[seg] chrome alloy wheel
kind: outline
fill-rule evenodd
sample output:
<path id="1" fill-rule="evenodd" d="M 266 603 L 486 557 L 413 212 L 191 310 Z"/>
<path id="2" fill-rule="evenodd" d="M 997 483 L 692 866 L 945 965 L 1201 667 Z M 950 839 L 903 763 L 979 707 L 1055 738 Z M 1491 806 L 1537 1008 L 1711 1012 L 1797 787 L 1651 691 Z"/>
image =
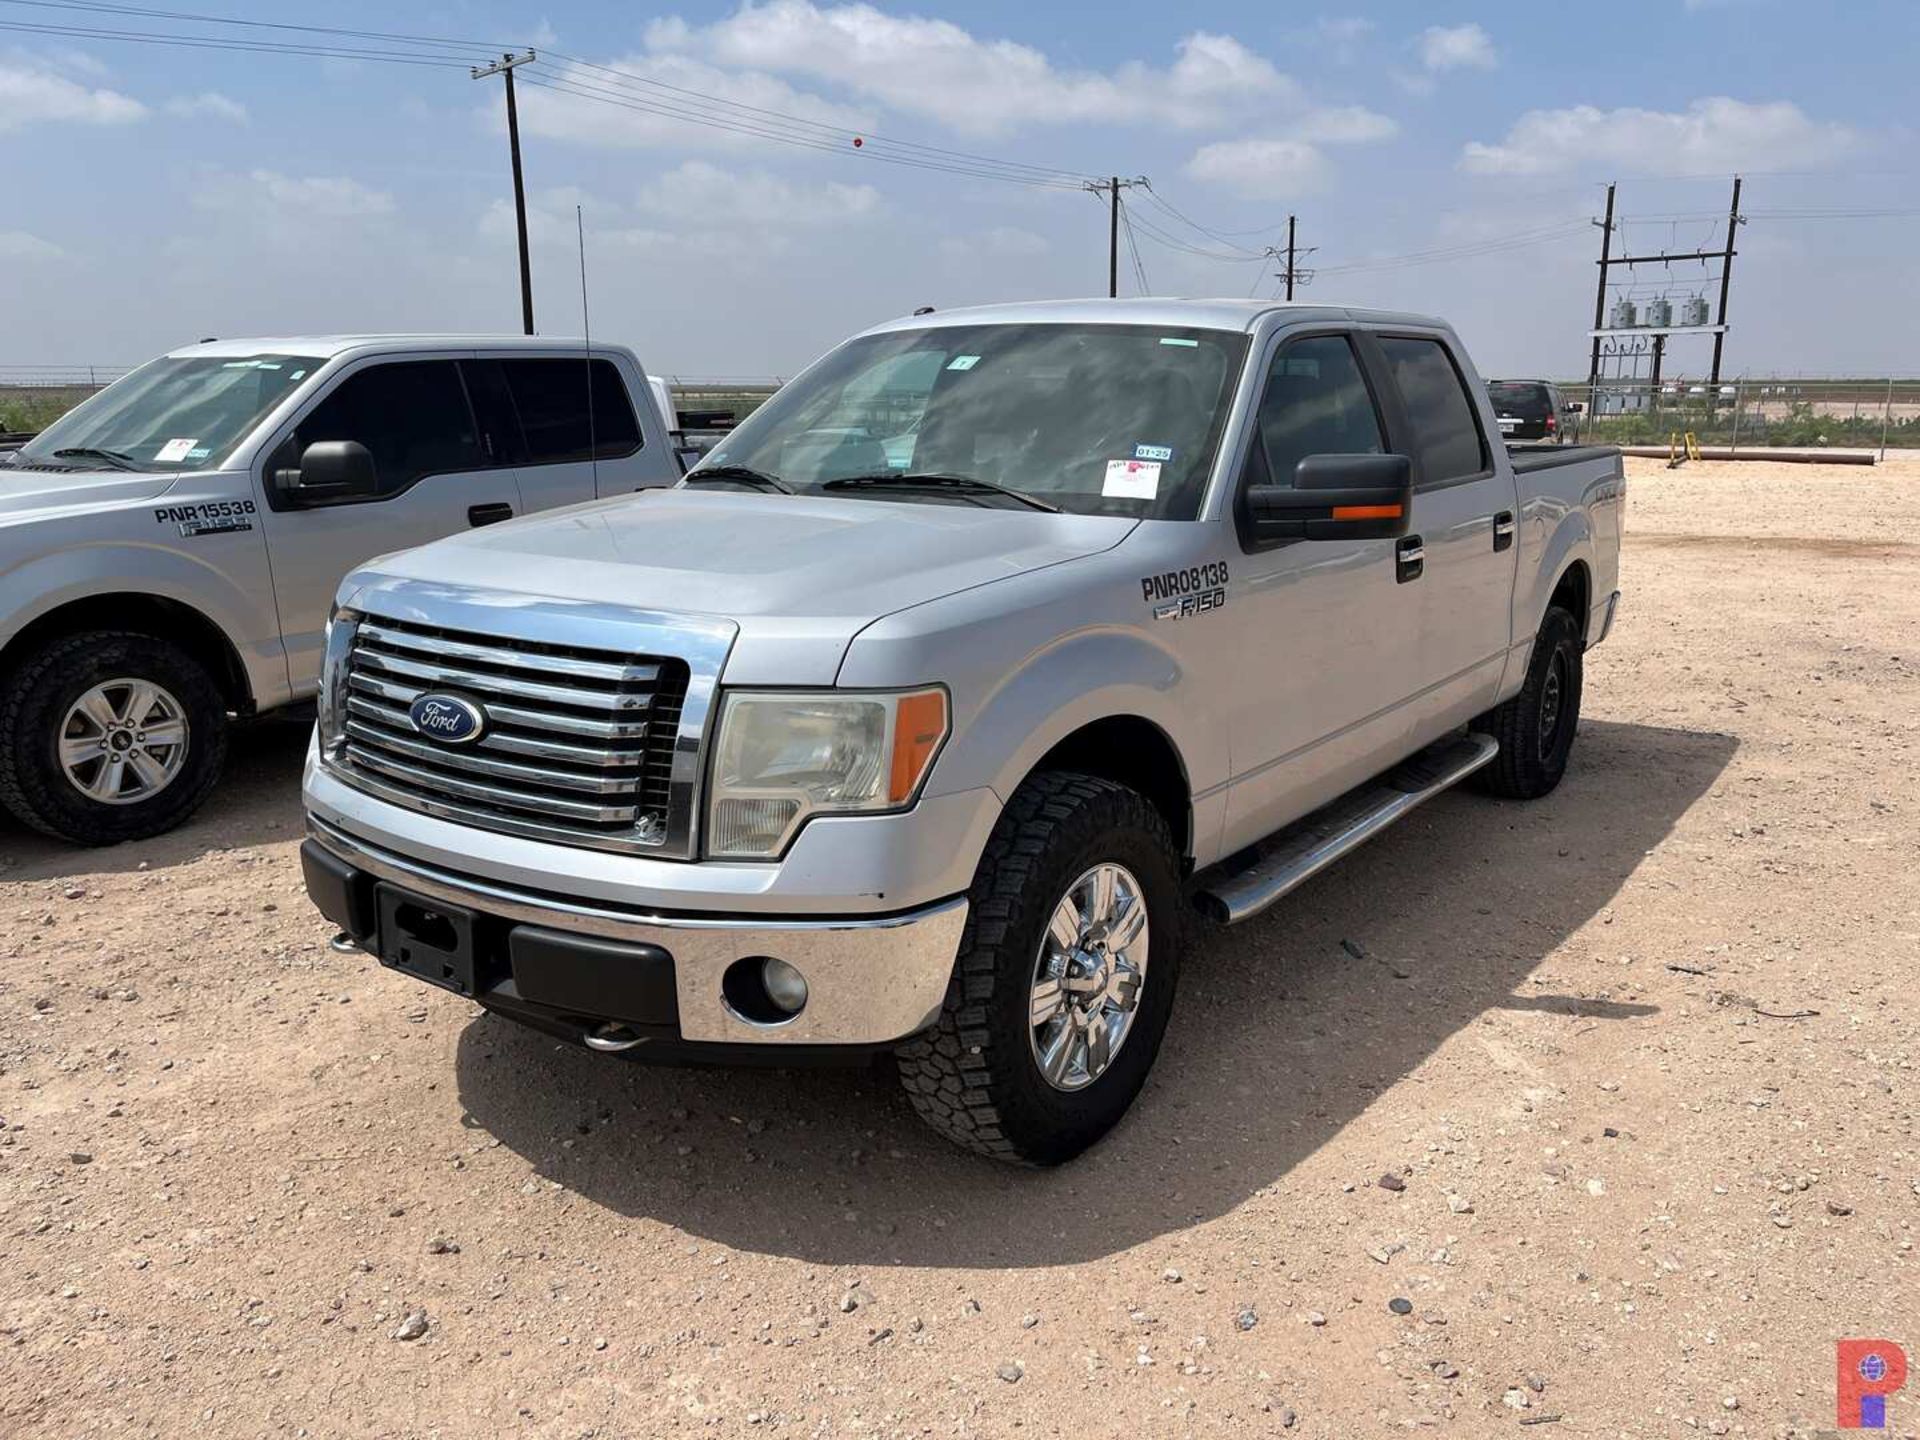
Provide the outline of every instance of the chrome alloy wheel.
<path id="1" fill-rule="evenodd" d="M 1077 1091 L 1097 1080 L 1117 1056 L 1131 1031 L 1143 989 L 1148 960 L 1149 924 L 1144 891 L 1138 879 L 1122 865 L 1104 862 L 1086 871 L 1068 888 L 1053 911 L 1036 960 L 1030 996 L 1030 1047 L 1035 1063 L 1050 1086 L 1063 1091 Z"/>
<path id="2" fill-rule="evenodd" d="M 146 679 L 125 677 L 103 681 L 85 692 L 67 711 L 58 740 L 60 764 L 71 785 L 89 799 L 113 806 L 147 801 L 173 781 L 185 766 L 189 748 L 189 728 L 182 705 L 170 692 Z"/>

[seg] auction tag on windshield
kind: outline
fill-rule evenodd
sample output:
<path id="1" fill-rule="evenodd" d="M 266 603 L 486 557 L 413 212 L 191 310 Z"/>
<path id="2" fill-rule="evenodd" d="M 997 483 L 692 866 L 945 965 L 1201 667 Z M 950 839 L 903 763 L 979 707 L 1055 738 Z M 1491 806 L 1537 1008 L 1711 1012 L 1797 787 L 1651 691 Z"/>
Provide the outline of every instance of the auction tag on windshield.
<path id="1" fill-rule="evenodd" d="M 1156 497 L 1162 465 L 1158 462 L 1135 459 L 1107 461 L 1102 493 L 1106 497 L 1152 500 Z"/>
<path id="2" fill-rule="evenodd" d="M 155 463 L 178 463 L 187 459 L 197 443 L 197 438 L 171 438 L 158 451 L 154 457 Z"/>
<path id="3" fill-rule="evenodd" d="M 1173 447 L 1157 445 L 1135 444 L 1134 459 L 1165 462 L 1173 460 Z"/>
<path id="4" fill-rule="evenodd" d="M 981 358 L 979 355 L 958 355 L 945 367 L 951 371 L 967 371 L 976 366 Z"/>

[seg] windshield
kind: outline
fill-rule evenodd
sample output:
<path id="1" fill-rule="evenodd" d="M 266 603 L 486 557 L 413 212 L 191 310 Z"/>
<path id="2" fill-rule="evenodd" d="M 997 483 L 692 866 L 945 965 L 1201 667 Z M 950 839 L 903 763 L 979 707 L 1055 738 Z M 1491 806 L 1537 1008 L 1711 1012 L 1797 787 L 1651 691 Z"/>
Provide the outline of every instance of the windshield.
<path id="1" fill-rule="evenodd" d="M 1551 409 L 1546 386 L 1535 383 L 1513 382 L 1495 382 L 1489 384 L 1489 393 L 1497 412 L 1529 420 L 1543 419 Z"/>
<path id="2" fill-rule="evenodd" d="M 1073 513 L 1188 520 L 1196 516 L 1247 346 L 1238 332 L 1129 325 L 1001 324 L 898 331 L 858 338 L 841 346 L 762 406 L 694 471 L 748 470 L 798 492 L 852 495 L 871 500 L 1022 506 L 1019 497 L 994 494 L 996 486 Z M 948 484 L 913 485 L 917 476 L 946 477 Z M 986 485 L 955 485 L 954 476 Z"/>
<path id="3" fill-rule="evenodd" d="M 110 468 L 175 471 L 216 468 L 257 422 L 322 365 L 320 357 L 263 354 L 249 357 L 163 357 L 133 371 L 62 417 L 17 452 L 16 464 L 91 470 Z"/>

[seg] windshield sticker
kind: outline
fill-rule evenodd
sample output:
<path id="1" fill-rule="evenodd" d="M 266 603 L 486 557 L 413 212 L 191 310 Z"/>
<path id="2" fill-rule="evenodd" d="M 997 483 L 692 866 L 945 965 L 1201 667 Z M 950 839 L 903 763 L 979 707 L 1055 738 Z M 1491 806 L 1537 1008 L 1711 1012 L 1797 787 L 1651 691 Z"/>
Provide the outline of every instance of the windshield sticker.
<path id="1" fill-rule="evenodd" d="M 210 446 L 197 446 L 186 453 L 185 459 L 191 462 L 205 460 L 213 452 Z"/>
<path id="2" fill-rule="evenodd" d="M 1174 453 L 1172 447 L 1146 444 L 1136 444 L 1133 453 L 1134 459 L 1164 462 L 1172 461 Z"/>
<path id="3" fill-rule="evenodd" d="M 1164 346 L 1169 346 L 1189 348 L 1197 348 L 1199 343 L 1196 339 L 1173 337 L 1161 337 L 1158 343 Z"/>
<path id="4" fill-rule="evenodd" d="M 1162 466 L 1159 462 L 1133 459 L 1107 461 L 1102 491 L 1104 497 L 1149 500 L 1156 498 Z"/>
<path id="5" fill-rule="evenodd" d="M 945 368 L 951 371 L 967 371 L 972 369 L 982 357 L 978 355 L 958 355 Z"/>
<path id="6" fill-rule="evenodd" d="M 153 458 L 156 463 L 178 463 L 186 459 L 197 444 L 197 438 L 190 437 L 169 439 L 158 451 Z"/>

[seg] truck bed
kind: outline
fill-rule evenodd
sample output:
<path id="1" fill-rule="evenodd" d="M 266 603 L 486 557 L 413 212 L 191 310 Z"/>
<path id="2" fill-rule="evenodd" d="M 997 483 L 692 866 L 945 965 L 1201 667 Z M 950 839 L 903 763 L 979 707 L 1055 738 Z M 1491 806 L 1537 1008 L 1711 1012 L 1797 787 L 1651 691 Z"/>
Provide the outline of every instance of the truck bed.
<path id="1" fill-rule="evenodd" d="M 1622 453 L 1617 446 L 1579 445 L 1575 446 L 1540 444 L 1524 444 L 1507 447 L 1514 471 L 1520 474 L 1535 472 L 1581 461 L 1601 459 L 1618 459 Z"/>

